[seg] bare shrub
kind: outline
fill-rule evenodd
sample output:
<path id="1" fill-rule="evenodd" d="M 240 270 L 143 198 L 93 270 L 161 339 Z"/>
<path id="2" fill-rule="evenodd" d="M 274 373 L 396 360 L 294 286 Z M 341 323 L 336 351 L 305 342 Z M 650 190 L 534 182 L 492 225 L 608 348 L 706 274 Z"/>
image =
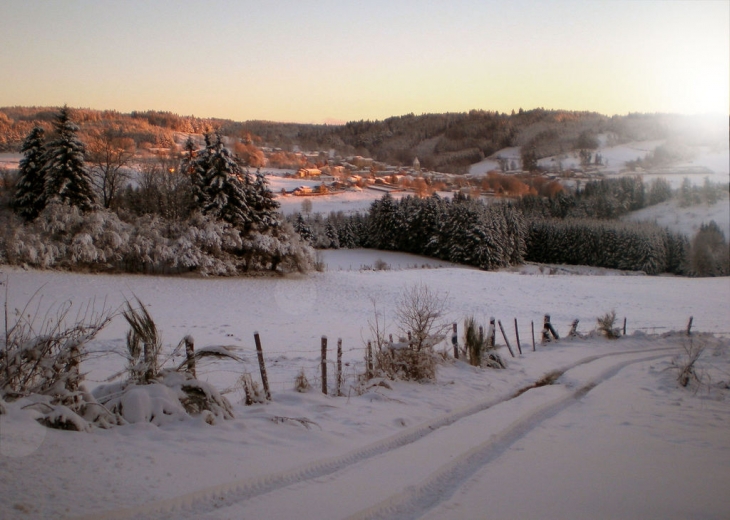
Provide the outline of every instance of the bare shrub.
<path id="1" fill-rule="evenodd" d="M 373 268 L 374 270 L 379 271 L 390 270 L 390 265 L 382 259 L 378 258 L 375 262 Z"/>
<path id="2" fill-rule="evenodd" d="M 598 318 L 597 319 L 597 327 L 599 332 L 609 339 L 617 339 L 620 335 L 620 329 L 614 327 L 615 322 L 616 318 L 616 314 L 615 310 L 613 310 Z"/>
<path id="3" fill-rule="evenodd" d="M 311 385 L 308 380 L 305 373 L 303 368 L 302 368 L 295 379 L 294 388 L 297 392 L 304 393 L 308 392 L 311 388 Z"/>
<path id="4" fill-rule="evenodd" d="M 443 320 L 446 304 L 446 297 L 437 294 L 430 290 L 427 285 L 421 283 L 406 288 L 397 303 L 395 315 L 400 330 L 410 338 L 409 343 L 414 350 L 419 351 L 425 348 L 431 348 L 443 340 L 446 332 L 450 325 Z"/>
<path id="5" fill-rule="evenodd" d="M 395 318 L 399 328 L 405 335 L 397 342 L 390 341 L 386 343 L 383 324 L 379 317 L 375 306 L 375 324 L 371 323 L 371 332 L 374 336 L 376 345 L 375 359 L 377 371 L 392 379 L 423 381 L 432 381 L 436 379 L 436 367 L 439 359 L 434 352 L 433 347 L 444 339 L 446 331 L 450 325 L 443 320 L 446 298 L 436 294 L 422 283 L 405 289 L 396 305 Z"/>
<path id="6" fill-rule="evenodd" d="M 11 400 L 35 394 L 44 396 L 39 422 L 48 426 L 73 430 L 86 430 L 90 427 L 87 421 L 97 422 L 101 427 L 117 422 L 113 419 L 107 420 L 109 415 L 82 386 L 84 375 L 80 371 L 80 364 L 87 354 L 85 347 L 112 318 L 112 312 L 103 307 L 101 311 L 95 311 L 93 302 L 80 307 L 75 316 L 71 318 L 72 302 L 67 302 L 43 315 L 40 311 L 41 303 L 39 298 L 34 310 L 30 309 L 37 293 L 26 304 L 22 310 L 16 310 L 14 322 L 10 322 L 6 291 L 4 307 L 4 335 L 0 352 L 0 398 Z M 0 414 L 3 407 L 0 399 Z M 7 278 L 3 283 L 7 286 Z"/>
<path id="7" fill-rule="evenodd" d="M 16 310 L 16 321 L 8 324 L 7 300 L 5 310 L 5 334 L 0 355 L 0 390 L 8 397 L 26 396 L 34 393 L 53 396 L 59 403 L 75 402 L 83 376 L 78 369 L 82 360 L 86 355 L 85 345 L 108 324 L 112 317 L 111 312 L 106 309 L 96 312 L 92 303 L 81 307 L 70 324 L 66 324 L 73 306 L 71 302 L 64 303 L 54 313 L 50 311 L 41 318 L 38 303 L 35 311 L 29 311 L 33 297 L 21 311 Z"/>
<path id="8" fill-rule="evenodd" d="M 703 383 L 702 376 L 697 372 L 696 364 L 705 349 L 706 344 L 698 340 L 691 338 L 683 343 L 683 347 L 684 353 L 673 360 L 673 365 L 677 372 L 677 381 L 682 387 L 686 387 L 692 382 L 699 384 Z"/>

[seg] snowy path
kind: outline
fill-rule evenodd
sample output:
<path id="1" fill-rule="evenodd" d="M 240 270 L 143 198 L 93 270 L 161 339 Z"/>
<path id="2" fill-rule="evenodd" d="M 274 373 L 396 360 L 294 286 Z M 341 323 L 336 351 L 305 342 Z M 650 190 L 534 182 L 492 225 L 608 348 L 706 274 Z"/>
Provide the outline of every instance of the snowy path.
<path id="1" fill-rule="evenodd" d="M 548 520 L 564 520 L 568 518 L 590 518 L 596 520 L 627 518 L 669 520 L 729 518 L 730 496 L 727 485 L 730 474 L 730 413 L 726 403 L 712 399 L 687 399 L 671 391 L 673 387 L 657 388 L 646 384 L 648 374 L 660 375 L 666 367 L 662 360 L 632 364 L 591 391 L 576 405 L 543 422 L 512 446 L 507 454 L 491 464 L 481 468 L 448 498 L 422 517 L 427 520 L 456 520 L 468 518 L 512 518 Z"/>
<path id="2" fill-rule="evenodd" d="M 308 517 L 327 518 L 417 518 L 450 497 L 461 484 L 544 421 L 572 405 L 592 388 L 602 383 L 630 364 L 672 355 L 677 351 L 672 346 L 611 353 L 584 358 L 558 371 L 562 375 L 559 384 L 534 388 L 524 392 L 515 389 L 508 394 L 478 403 L 352 452 L 281 473 L 222 485 L 136 508 L 89 516 L 83 518 L 127 518 L 138 517 L 223 519 L 228 518 L 295 518 L 304 510 Z M 393 489 L 392 482 L 399 482 L 400 489 Z"/>

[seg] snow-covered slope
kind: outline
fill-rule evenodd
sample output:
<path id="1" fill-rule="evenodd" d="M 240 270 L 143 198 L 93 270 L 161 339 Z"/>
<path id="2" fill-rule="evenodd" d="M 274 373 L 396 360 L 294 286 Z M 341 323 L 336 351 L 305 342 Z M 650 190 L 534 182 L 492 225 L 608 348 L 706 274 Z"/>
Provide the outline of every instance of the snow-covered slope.
<path id="1" fill-rule="evenodd" d="M 693 184 L 702 184 L 706 176 L 714 183 L 728 183 L 730 179 L 730 148 L 717 149 L 704 146 L 696 146 L 683 149 L 690 158 L 659 170 L 639 173 L 648 182 L 657 177 L 664 177 L 676 189 L 685 177 L 689 177 Z M 602 155 L 603 165 L 599 167 L 599 171 L 609 176 L 623 174 L 635 175 L 636 173 L 625 171 L 627 162 L 643 159 L 658 147 L 666 143 L 666 140 L 636 141 L 619 145 L 608 146 L 605 138 L 599 138 L 600 146 L 593 152 Z M 483 174 L 491 170 L 498 169 L 497 158 L 501 157 L 520 164 L 520 147 L 512 147 L 502 149 L 479 163 L 471 165 L 469 173 L 474 175 Z M 544 157 L 538 161 L 539 165 L 546 168 L 556 168 L 561 165 L 563 169 L 580 168 L 580 158 L 578 152 L 570 152 L 557 156 Z"/>
<path id="2" fill-rule="evenodd" d="M 681 208 L 678 200 L 674 199 L 630 213 L 625 218 L 629 220 L 654 222 L 673 231 L 683 233 L 689 237 L 694 236 L 702 224 L 706 224 L 714 220 L 724 233 L 726 238 L 730 238 L 730 200 L 725 196 L 713 205 L 702 204 Z"/>

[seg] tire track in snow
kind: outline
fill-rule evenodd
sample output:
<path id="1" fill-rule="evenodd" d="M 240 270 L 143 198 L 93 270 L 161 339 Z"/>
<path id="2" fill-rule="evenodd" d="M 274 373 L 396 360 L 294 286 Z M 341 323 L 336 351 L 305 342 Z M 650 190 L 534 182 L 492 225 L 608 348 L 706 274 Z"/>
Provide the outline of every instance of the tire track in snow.
<path id="1" fill-rule="evenodd" d="M 451 498 L 458 489 L 470 478 L 485 466 L 506 452 L 512 445 L 546 420 L 551 418 L 573 405 L 595 387 L 614 376 L 624 368 L 633 364 L 663 358 L 667 354 L 659 354 L 629 360 L 613 365 L 594 378 L 582 384 L 567 394 L 543 404 L 516 420 L 498 434 L 469 450 L 434 472 L 418 486 L 411 486 L 403 491 L 395 494 L 372 507 L 347 517 L 347 520 L 376 520 L 381 519 L 398 520 L 417 519 L 441 503 Z"/>
<path id="2" fill-rule="evenodd" d="M 312 462 L 290 470 L 263 476 L 243 479 L 198 490 L 179 496 L 153 502 L 134 507 L 94 513 L 77 517 L 83 520 L 139 518 L 194 518 L 211 511 L 256 497 L 298 483 L 330 475 L 347 467 L 413 443 L 439 429 L 518 397 L 536 386 L 536 382 L 491 399 L 485 400 L 410 428 L 399 433 L 344 454 Z M 413 490 L 404 495 L 396 495 L 376 506 L 353 518 L 372 518 L 391 517 L 390 512 L 383 516 L 384 512 L 403 509 L 401 504 L 415 503 L 421 500 L 417 490 Z M 590 356 L 550 372 L 551 377 L 556 379 L 572 369 L 609 357 L 663 351 L 676 351 L 678 347 L 672 346 L 638 350 L 634 349 Z M 439 488 L 440 476 L 446 466 L 431 476 L 425 485 Z M 564 400 L 575 400 L 588 391 L 583 387 L 559 400 L 562 405 Z M 472 458 L 478 454 L 467 456 L 475 450 L 481 451 L 478 446 L 456 460 L 466 457 L 469 468 L 473 465 Z M 512 439 L 507 446 L 517 440 L 513 433 L 519 431 L 511 428 L 511 434 L 505 433 L 505 440 Z M 559 407 L 538 422 L 554 415 L 563 409 Z M 621 364 L 621 368 L 631 363 L 646 360 L 646 358 Z M 424 508 L 416 508 L 424 512 L 439 502 Z M 667 356 L 663 354 L 648 359 Z M 552 411 L 554 405 L 550 405 L 548 411 Z"/>

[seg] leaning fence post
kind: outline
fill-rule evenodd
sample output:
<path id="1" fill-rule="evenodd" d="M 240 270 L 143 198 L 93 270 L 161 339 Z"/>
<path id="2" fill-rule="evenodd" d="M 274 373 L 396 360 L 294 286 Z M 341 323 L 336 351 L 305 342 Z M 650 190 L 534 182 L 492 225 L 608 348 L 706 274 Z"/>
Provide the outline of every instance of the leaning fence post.
<path id="1" fill-rule="evenodd" d="M 514 353 L 510 345 L 501 322 L 501 320 L 497 320 L 497 322 L 501 331 L 503 337 L 505 341 L 510 353 L 513 358 L 515 357 Z"/>
<path id="2" fill-rule="evenodd" d="M 254 332 L 254 337 L 257 351 L 257 355 L 259 364 L 263 387 L 264 387 L 265 395 L 267 400 L 271 400 L 271 398 L 267 374 L 264 359 L 260 337 L 258 332 Z"/>
<path id="3" fill-rule="evenodd" d="M 321 367 L 322 389 L 322 393 L 326 395 L 327 393 L 327 368 L 326 364 L 327 352 L 327 337 L 322 335 L 321 342 Z"/>
<path id="4" fill-rule="evenodd" d="M 186 335 L 183 339 L 185 345 L 186 359 L 186 371 L 191 374 L 194 379 L 197 379 L 196 372 L 196 365 L 194 347 L 194 340 L 190 335 Z"/>
<path id="5" fill-rule="evenodd" d="M 691 329 L 693 321 L 693 316 L 690 316 L 689 321 L 687 327 L 687 332 L 686 330 L 687 335 L 691 335 Z"/>
<path id="6" fill-rule="evenodd" d="M 452 325 L 453 331 L 452 338 L 451 338 L 454 351 L 454 358 L 459 360 L 458 344 L 457 323 L 453 323 Z"/>
<path id="7" fill-rule="evenodd" d="M 338 337 L 337 350 L 337 370 L 336 391 L 336 395 L 339 396 L 341 395 L 341 388 L 343 376 L 342 373 L 342 339 Z"/>
<path id="8" fill-rule="evenodd" d="M 522 356 L 522 351 L 521 347 L 520 342 L 518 327 L 518 323 L 516 318 L 514 318 L 515 332 L 518 351 Z"/>

